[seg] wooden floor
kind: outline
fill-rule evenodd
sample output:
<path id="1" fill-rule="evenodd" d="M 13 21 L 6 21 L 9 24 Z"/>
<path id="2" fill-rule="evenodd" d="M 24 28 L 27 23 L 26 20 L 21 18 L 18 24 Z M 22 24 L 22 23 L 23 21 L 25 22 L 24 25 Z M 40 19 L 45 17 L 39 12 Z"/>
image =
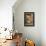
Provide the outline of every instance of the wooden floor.
<path id="1" fill-rule="evenodd" d="M 11 40 L 5 40 L 7 41 L 1 44 L 3 45 L 0 45 L 1 46 L 16 46 L 15 43 L 15 39 Z"/>

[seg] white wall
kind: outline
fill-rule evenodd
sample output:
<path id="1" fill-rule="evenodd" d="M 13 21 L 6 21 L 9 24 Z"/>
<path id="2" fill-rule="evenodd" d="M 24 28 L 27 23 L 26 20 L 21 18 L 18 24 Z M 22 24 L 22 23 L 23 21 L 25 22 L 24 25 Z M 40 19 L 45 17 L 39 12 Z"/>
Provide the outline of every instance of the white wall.
<path id="1" fill-rule="evenodd" d="M 6 27 L 10 29 L 12 28 L 12 8 L 13 4 L 17 1 L 15 0 L 0 0 L 0 27 Z"/>
<path id="2" fill-rule="evenodd" d="M 41 29 L 41 25 L 40 27 L 41 23 L 40 21 L 41 13 L 41 1 L 39 0 L 23 0 L 23 2 L 15 9 L 13 10 L 15 10 L 14 14 L 15 18 L 15 28 L 19 31 L 17 32 L 22 32 L 24 36 L 22 37 L 26 38 L 27 37 L 29 39 L 31 39 L 35 41 L 36 45 L 37 46 L 41 46 L 41 33 L 40 35 Z M 24 12 L 29 12 L 27 11 L 32 12 L 32 11 L 35 12 L 35 26 L 33 27 L 29 26 L 31 27 L 28 27 L 24 26 Z"/>
<path id="3" fill-rule="evenodd" d="M 42 46 L 46 46 L 46 0 L 42 0 L 41 3 L 41 37 L 42 39 L 41 38 L 42 42 Z"/>

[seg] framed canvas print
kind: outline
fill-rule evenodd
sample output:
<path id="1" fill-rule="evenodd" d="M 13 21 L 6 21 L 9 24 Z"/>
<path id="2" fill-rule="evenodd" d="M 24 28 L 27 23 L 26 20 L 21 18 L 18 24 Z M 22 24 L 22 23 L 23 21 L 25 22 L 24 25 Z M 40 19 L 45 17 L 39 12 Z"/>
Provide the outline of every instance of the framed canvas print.
<path id="1" fill-rule="evenodd" d="M 24 26 L 34 26 L 34 15 L 35 17 L 34 13 L 35 12 L 24 12 Z"/>

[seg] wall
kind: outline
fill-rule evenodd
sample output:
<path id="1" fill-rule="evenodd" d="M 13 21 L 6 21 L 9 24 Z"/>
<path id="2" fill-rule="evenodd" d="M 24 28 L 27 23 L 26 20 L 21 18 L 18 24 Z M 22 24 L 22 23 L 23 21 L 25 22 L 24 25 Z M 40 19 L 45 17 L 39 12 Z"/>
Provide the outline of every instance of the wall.
<path id="1" fill-rule="evenodd" d="M 46 0 L 42 0 L 41 3 L 41 37 L 42 39 L 41 38 L 42 44 L 42 46 L 46 46 Z"/>
<path id="2" fill-rule="evenodd" d="M 39 0 L 23 0 L 23 2 L 21 2 L 20 6 L 19 4 L 17 8 L 14 8 L 14 15 L 15 19 L 14 17 L 15 21 L 15 28 L 19 31 L 17 32 L 22 32 L 23 34 L 23 36 L 26 40 L 26 38 L 29 39 L 34 40 L 36 44 L 36 46 L 41 46 L 41 33 L 40 35 L 41 30 L 41 26 L 39 25 L 41 25 L 40 21 L 41 13 L 41 1 Z M 31 11 L 35 12 L 35 26 L 34 27 L 28 26 L 30 27 L 26 26 L 28 27 L 24 26 L 24 12 L 27 12 L 25 11 L 33 12 Z M 14 4 L 14 6 L 15 6 L 15 5 Z"/>
<path id="3" fill-rule="evenodd" d="M 10 29 L 12 29 L 12 8 L 13 4 L 17 1 L 15 0 L 0 0 L 0 27 L 6 27 Z"/>

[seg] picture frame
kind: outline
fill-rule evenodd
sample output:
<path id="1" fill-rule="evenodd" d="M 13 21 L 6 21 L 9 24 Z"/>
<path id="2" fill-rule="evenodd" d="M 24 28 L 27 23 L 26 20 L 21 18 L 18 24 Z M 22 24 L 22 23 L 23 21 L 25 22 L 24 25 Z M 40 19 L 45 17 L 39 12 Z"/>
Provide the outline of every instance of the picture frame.
<path id="1" fill-rule="evenodd" d="M 34 21 L 35 21 L 34 15 L 35 16 L 34 12 L 24 12 L 24 26 L 34 26 L 35 25 Z"/>

